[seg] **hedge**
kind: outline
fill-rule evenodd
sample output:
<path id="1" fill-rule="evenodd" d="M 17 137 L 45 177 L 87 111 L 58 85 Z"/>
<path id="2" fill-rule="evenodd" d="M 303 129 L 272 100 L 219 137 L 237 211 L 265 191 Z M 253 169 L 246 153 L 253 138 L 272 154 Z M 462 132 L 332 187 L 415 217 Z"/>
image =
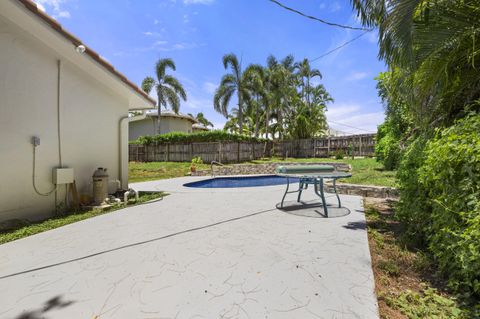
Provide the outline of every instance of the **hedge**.
<path id="1" fill-rule="evenodd" d="M 450 127 L 438 131 L 435 136 L 419 136 L 411 142 L 403 155 L 397 175 L 401 198 L 397 208 L 398 217 L 407 228 L 408 241 L 427 247 L 439 269 L 449 281 L 450 287 L 459 292 L 465 292 L 471 296 L 480 297 L 480 114 L 471 114 Z"/>
<path id="2" fill-rule="evenodd" d="M 436 138 L 429 142 L 425 151 L 426 159 L 424 164 L 419 171 L 420 181 L 428 192 L 428 196 L 432 206 L 431 223 L 428 239 L 429 248 L 437 261 L 440 268 L 449 277 L 451 286 L 458 290 L 471 292 L 480 297 L 480 114 L 473 114 L 459 121 L 453 126 L 439 132 Z"/>
<path id="3" fill-rule="evenodd" d="M 157 143 L 178 143 L 201 142 L 240 142 L 244 141 L 249 142 L 263 142 L 267 141 L 267 139 L 251 137 L 251 136 L 228 133 L 228 132 L 221 130 L 213 130 L 211 131 L 192 133 L 174 132 L 152 136 L 142 136 L 136 140 L 129 143 L 134 144 L 141 144 L 145 145 Z"/>

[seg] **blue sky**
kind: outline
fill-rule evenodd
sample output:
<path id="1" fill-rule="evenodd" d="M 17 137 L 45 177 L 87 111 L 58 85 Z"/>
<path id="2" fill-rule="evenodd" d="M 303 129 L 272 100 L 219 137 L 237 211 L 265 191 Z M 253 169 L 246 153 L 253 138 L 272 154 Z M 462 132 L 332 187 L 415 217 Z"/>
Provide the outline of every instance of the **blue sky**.
<path id="1" fill-rule="evenodd" d="M 213 93 L 225 71 L 221 61 L 222 55 L 232 52 L 241 57 L 243 66 L 253 63 L 265 64 L 268 54 L 281 58 L 292 53 L 298 61 L 305 57 L 313 59 L 357 36 L 362 32 L 330 27 L 286 11 L 267 0 L 121 0 L 109 1 L 87 0 L 35 0 L 45 11 L 54 17 L 67 29 L 95 50 L 135 83 L 140 84 L 145 76 L 154 74 L 154 65 L 158 58 L 173 57 L 177 67 L 175 74 L 187 90 L 188 101 L 181 106 L 181 112 L 188 113 L 202 112 L 214 123 L 216 128 L 222 128 L 225 119 L 213 110 Z M 377 60 L 377 36 L 375 32 L 370 32 L 354 42 L 330 55 L 311 63 L 323 73 L 322 82 L 336 101 L 328 107 L 327 117 L 332 128 L 351 133 L 363 133 L 376 130 L 376 126 L 384 120 L 383 108 L 377 95 L 374 77 L 386 68 L 383 62 Z M 348 0 L 304 0 L 300 1 L 282 0 L 284 4 L 329 21 L 352 25 L 359 24 Z"/>

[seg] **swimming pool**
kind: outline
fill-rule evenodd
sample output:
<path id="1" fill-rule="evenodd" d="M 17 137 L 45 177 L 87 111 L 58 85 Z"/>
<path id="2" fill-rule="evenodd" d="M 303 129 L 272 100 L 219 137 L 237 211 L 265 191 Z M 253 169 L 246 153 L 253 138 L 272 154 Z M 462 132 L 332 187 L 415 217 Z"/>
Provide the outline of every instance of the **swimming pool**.
<path id="1" fill-rule="evenodd" d="M 267 186 L 278 185 L 282 185 L 287 183 L 287 179 L 284 177 L 273 175 L 268 175 L 264 176 L 258 176 L 236 177 L 218 177 L 200 181 L 187 183 L 182 186 L 188 187 L 199 188 L 229 188 L 250 187 Z M 298 178 L 290 178 L 290 183 L 294 182 L 298 182 Z"/>

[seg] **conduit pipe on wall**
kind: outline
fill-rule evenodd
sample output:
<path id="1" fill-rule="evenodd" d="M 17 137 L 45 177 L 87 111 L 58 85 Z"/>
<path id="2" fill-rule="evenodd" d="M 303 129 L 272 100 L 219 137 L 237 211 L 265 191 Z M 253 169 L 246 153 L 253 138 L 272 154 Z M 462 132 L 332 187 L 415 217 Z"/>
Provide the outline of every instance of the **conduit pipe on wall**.
<path id="1" fill-rule="evenodd" d="M 128 133 L 129 123 L 132 122 L 141 120 L 145 119 L 147 115 L 143 110 L 141 115 L 129 117 L 130 116 L 122 117 L 119 122 L 119 153 L 120 151 L 119 158 L 119 178 L 121 182 L 122 189 L 128 189 L 128 144 L 129 138 Z"/>

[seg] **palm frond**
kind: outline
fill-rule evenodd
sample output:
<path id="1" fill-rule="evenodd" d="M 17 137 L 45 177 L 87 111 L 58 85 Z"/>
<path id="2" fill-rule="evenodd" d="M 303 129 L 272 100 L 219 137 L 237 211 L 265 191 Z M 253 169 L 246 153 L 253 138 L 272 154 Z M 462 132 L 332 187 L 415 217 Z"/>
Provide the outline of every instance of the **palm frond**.
<path id="1" fill-rule="evenodd" d="M 155 79 L 152 77 L 148 76 L 142 81 L 141 86 L 142 90 L 148 94 L 150 94 L 151 91 L 155 84 Z"/>
<path id="2" fill-rule="evenodd" d="M 159 59 L 156 64 L 155 69 L 158 81 L 161 81 L 163 78 L 166 72 L 166 69 L 169 68 L 173 70 L 174 71 L 177 69 L 173 60 L 169 58 L 165 58 L 163 59 Z"/>

